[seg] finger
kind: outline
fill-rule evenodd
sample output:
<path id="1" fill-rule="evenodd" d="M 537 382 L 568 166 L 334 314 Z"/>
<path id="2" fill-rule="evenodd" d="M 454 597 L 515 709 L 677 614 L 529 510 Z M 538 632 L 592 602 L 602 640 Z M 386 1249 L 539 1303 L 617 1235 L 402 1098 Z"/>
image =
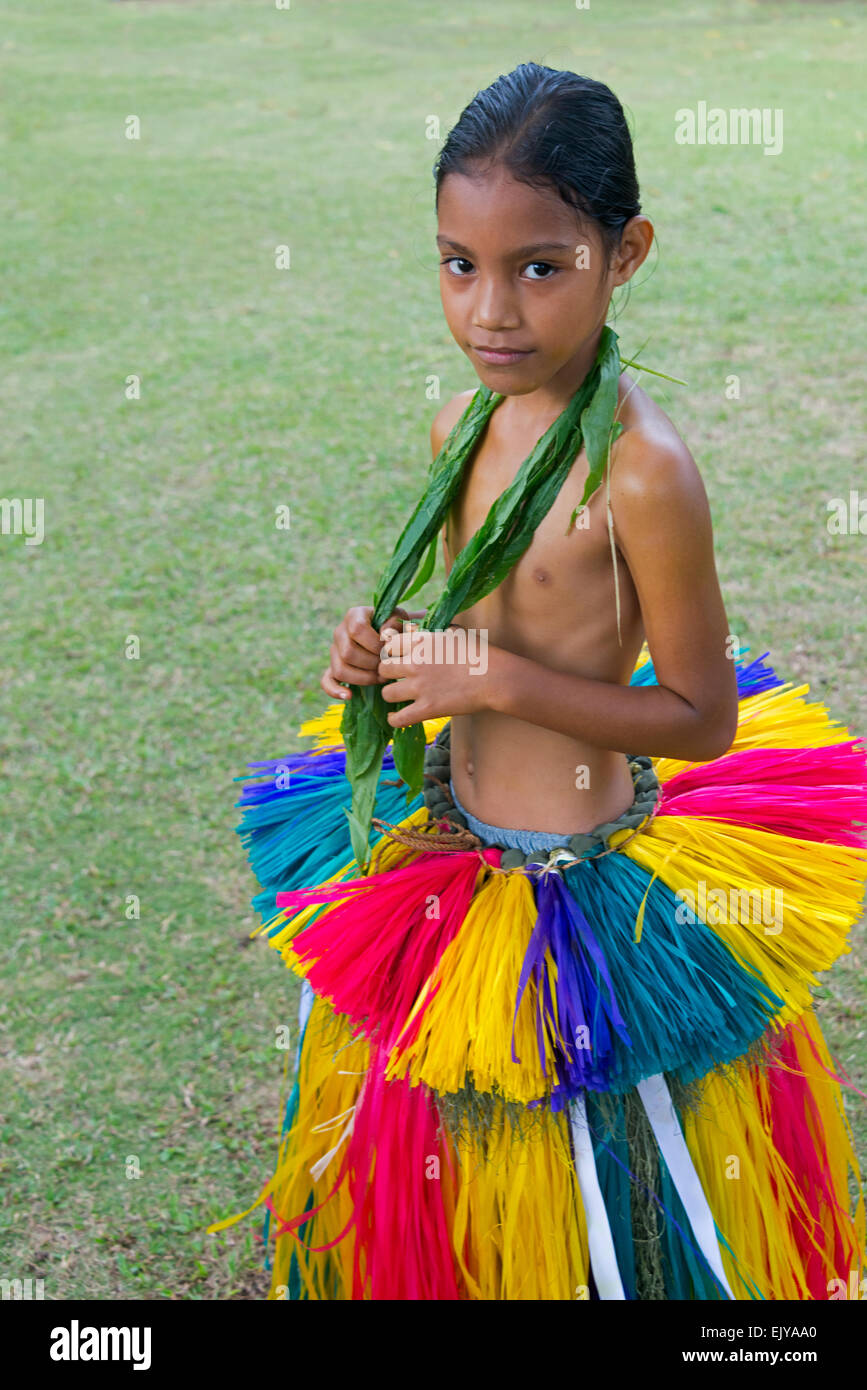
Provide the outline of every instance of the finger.
<path id="1" fill-rule="evenodd" d="M 421 665 L 428 665 L 432 659 L 426 634 L 418 631 L 408 632 L 404 632 L 391 639 L 383 649 L 380 660 L 380 667 L 384 661 L 388 661 L 387 672 L 402 669 L 409 671 L 416 670 Z"/>
<path id="2" fill-rule="evenodd" d="M 414 701 L 401 710 L 390 711 L 386 716 L 388 724 L 393 728 L 400 728 L 422 723 L 423 719 L 422 708 L 419 702 Z"/>
<path id="3" fill-rule="evenodd" d="M 357 684 L 374 684 L 378 678 L 377 674 L 378 658 L 371 654 L 352 647 L 346 650 L 340 641 L 336 640 L 331 644 L 329 669 L 336 680 Z"/>
<path id="4" fill-rule="evenodd" d="M 360 670 L 370 670 L 374 668 L 378 659 L 380 648 L 379 637 L 370 629 L 376 638 L 375 646 L 362 644 L 350 635 L 347 629 L 343 627 L 336 630 L 331 646 L 332 670 L 336 662 Z"/>
<path id="5" fill-rule="evenodd" d="M 380 679 L 377 669 L 365 670 L 350 665 L 333 657 L 327 673 L 337 685 L 353 685 L 364 686 L 378 684 Z"/>
<path id="6" fill-rule="evenodd" d="M 406 632 L 418 629 L 421 620 L 426 616 L 427 610 L 420 610 L 410 611 L 403 608 L 398 608 L 381 624 L 380 635 L 388 628 L 394 630 Z"/>
<path id="7" fill-rule="evenodd" d="M 380 636 L 388 641 L 390 650 L 408 653 L 413 650 L 423 650 L 430 637 L 424 630 L 417 629 L 404 623 L 403 631 L 398 631 L 392 628 L 383 627 Z"/>
<path id="8" fill-rule="evenodd" d="M 416 668 L 412 655 L 412 651 L 407 641 L 399 635 L 384 647 L 380 659 L 378 670 L 381 679 L 396 678 L 402 672 L 409 674 Z"/>
<path id="9" fill-rule="evenodd" d="M 399 680 L 391 679 L 389 683 L 381 686 L 381 693 L 384 700 L 395 703 L 414 699 L 417 692 L 412 682 L 408 680 Z"/>
<path id="10" fill-rule="evenodd" d="M 342 636 L 346 641 L 346 649 L 343 654 L 348 658 L 353 647 L 358 649 L 351 658 L 361 664 L 361 652 L 368 652 L 378 657 L 380 645 L 379 635 L 370 620 L 373 612 L 373 608 L 357 607 L 348 611 L 342 624 L 338 627 L 335 637 Z"/>
<path id="11" fill-rule="evenodd" d="M 391 627 L 400 630 L 404 624 L 412 615 L 402 608 L 396 608 L 384 621 L 380 628 L 380 636 L 386 627 Z"/>
<path id="12" fill-rule="evenodd" d="M 400 626 L 404 626 L 408 623 L 417 624 L 421 622 L 426 615 L 427 610 L 407 610 L 401 607 L 397 607 L 384 622 Z"/>
<path id="13" fill-rule="evenodd" d="M 380 667 L 384 661 L 390 662 L 390 669 L 394 669 L 395 664 L 404 663 L 411 666 L 413 651 L 421 646 L 423 640 L 418 633 L 399 632 L 389 629 L 383 629 L 384 642 L 380 655 Z"/>
<path id="14" fill-rule="evenodd" d="M 337 699 L 346 702 L 351 698 L 351 691 L 337 682 L 331 674 L 330 671 L 326 671 L 320 679 L 320 686 L 327 695 L 333 699 Z"/>
<path id="15" fill-rule="evenodd" d="M 379 664 L 388 659 L 400 658 L 405 648 L 405 641 L 403 634 L 392 628 L 383 628 L 380 634 L 383 643 L 379 656 Z"/>

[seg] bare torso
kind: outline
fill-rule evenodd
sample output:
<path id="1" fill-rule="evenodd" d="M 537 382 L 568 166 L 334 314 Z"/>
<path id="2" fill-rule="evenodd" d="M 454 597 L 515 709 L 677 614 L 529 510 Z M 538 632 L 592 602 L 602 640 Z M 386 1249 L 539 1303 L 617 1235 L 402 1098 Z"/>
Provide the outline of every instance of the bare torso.
<path id="1" fill-rule="evenodd" d="M 606 682 L 627 684 L 644 637 L 637 595 L 623 556 L 618 554 L 622 646 L 618 641 L 613 560 L 607 524 L 604 482 L 588 505 L 584 528 L 577 524 L 566 534 L 571 513 L 582 496 L 588 463 L 582 448 L 553 506 L 537 529 L 530 546 L 496 590 L 454 618 L 456 625 L 486 631 L 488 643 L 540 662 L 547 667 Z M 488 709 L 452 717 L 452 776 L 457 795 L 471 814 L 497 825 L 566 834 L 589 829 L 620 814 L 632 803 L 633 791 L 626 756 Z M 507 487 L 551 419 L 519 431 L 508 411 L 514 397 L 498 404 L 471 460 L 445 527 L 444 552 L 447 574 L 454 557 L 481 525 L 494 498 Z M 665 414 L 625 375 L 619 387 L 624 430 L 637 429 L 656 435 L 675 432 Z M 458 418 L 471 395 L 456 398 Z"/>

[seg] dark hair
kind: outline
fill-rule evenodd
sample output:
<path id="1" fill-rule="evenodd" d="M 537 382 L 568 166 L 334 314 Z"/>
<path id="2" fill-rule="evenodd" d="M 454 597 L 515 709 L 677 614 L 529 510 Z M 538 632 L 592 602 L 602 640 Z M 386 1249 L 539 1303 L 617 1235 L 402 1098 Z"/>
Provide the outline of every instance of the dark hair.
<path id="1" fill-rule="evenodd" d="M 552 188 L 582 216 L 597 223 L 608 258 L 618 245 L 626 221 L 641 212 L 631 137 L 620 101 L 607 85 L 567 70 L 557 70 L 531 62 L 522 64 L 475 95 L 449 133 L 433 166 L 437 205 L 442 182 L 449 173 L 473 174 L 473 164 L 502 164 L 513 177 L 532 186 Z"/>

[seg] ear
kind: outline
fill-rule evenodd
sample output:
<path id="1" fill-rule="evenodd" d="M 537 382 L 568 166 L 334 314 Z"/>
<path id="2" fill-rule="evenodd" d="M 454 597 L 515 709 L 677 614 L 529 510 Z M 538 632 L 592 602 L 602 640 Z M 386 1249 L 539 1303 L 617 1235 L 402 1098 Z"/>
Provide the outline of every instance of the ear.
<path id="1" fill-rule="evenodd" d="M 653 225 L 648 217 L 640 214 L 630 219 L 624 226 L 619 247 L 612 260 L 612 284 L 615 286 L 623 284 L 630 280 L 649 254 L 654 235 Z"/>

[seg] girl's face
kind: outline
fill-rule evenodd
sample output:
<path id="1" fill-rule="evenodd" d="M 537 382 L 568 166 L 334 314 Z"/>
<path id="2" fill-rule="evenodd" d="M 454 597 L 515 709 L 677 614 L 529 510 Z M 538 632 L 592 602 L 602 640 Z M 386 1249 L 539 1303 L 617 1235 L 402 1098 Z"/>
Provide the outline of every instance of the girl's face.
<path id="1" fill-rule="evenodd" d="M 483 385 L 503 395 L 524 395 L 550 383 L 562 372 L 561 384 L 575 390 L 591 365 L 614 287 L 627 281 L 647 255 L 653 231 L 646 217 L 632 218 L 609 266 L 602 241 L 594 224 L 580 232 L 576 214 L 552 191 L 536 189 L 513 179 L 500 165 L 472 176 L 451 173 L 444 178 L 439 191 L 437 243 L 441 258 L 440 287 L 444 312 L 451 334 L 470 359 Z"/>

